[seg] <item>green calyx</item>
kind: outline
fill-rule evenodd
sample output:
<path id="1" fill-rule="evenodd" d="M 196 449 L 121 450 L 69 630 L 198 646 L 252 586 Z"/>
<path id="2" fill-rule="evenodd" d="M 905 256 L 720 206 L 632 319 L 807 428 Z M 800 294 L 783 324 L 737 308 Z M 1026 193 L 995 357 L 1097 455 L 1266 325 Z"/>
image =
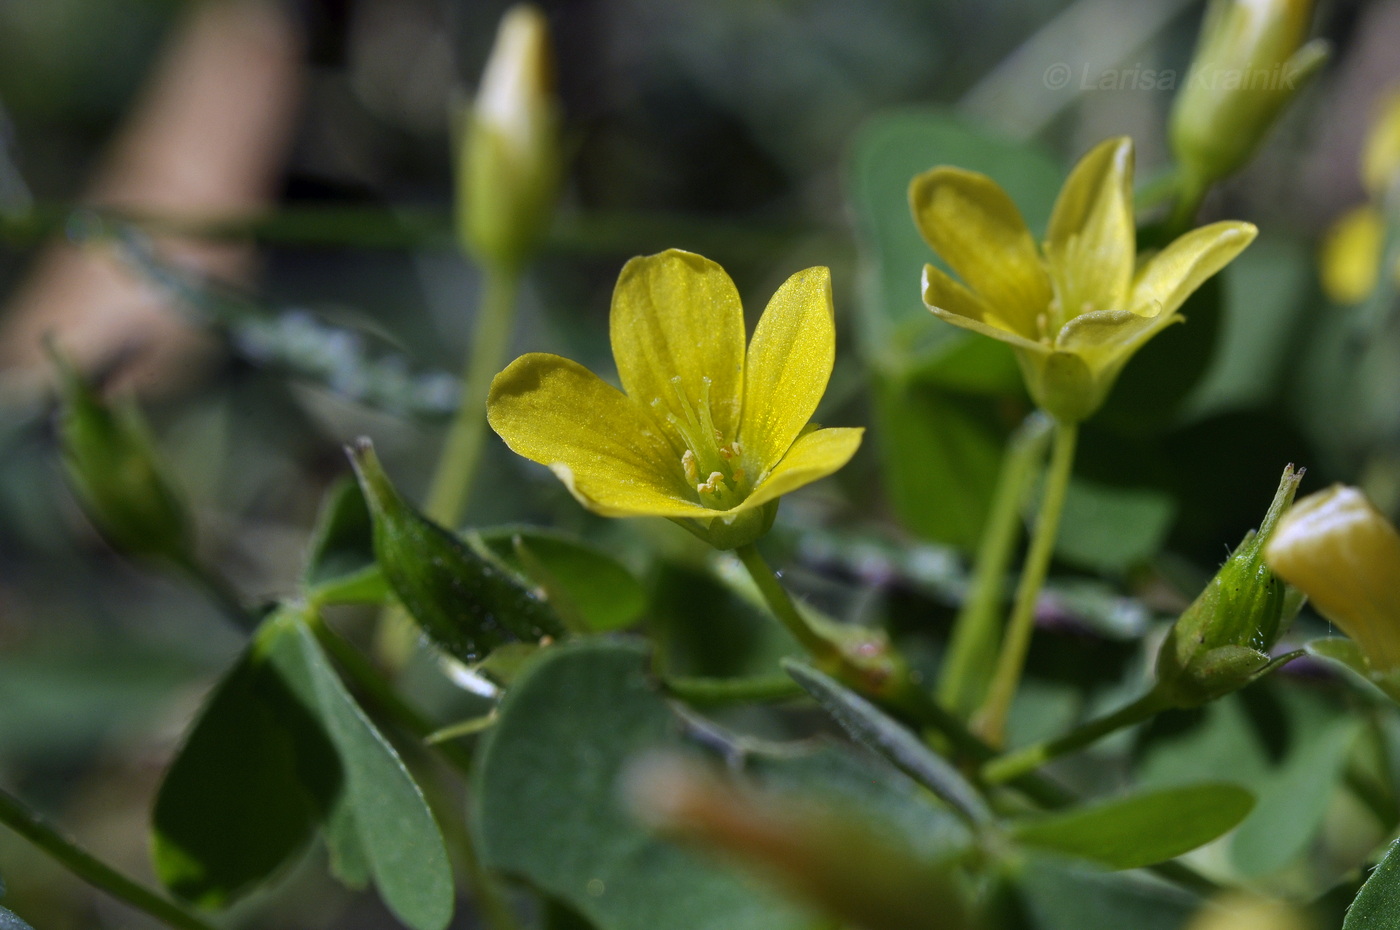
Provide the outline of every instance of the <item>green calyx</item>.
<path id="1" fill-rule="evenodd" d="M 1285 584 L 1265 565 L 1263 550 L 1284 512 L 1291 505 L 1304 472 L 1290 465 L 1285 469 L 1277 491 L 1260 529 L 1249 533 L 1189 607 L 1180 616 L 1163 645 L 1157 663 L 1158 688 L 1175 706 L 1192 708 L 1246 686 L 1271 668 L 1270 652 L 1297 608 L 1296 599 L 1290 599 Z"/>

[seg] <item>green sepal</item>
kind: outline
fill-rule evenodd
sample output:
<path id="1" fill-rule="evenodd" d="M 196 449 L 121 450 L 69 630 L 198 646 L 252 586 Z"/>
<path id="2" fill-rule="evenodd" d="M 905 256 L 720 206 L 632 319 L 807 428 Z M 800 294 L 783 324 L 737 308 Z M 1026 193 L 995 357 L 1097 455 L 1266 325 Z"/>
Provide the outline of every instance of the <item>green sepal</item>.
<path id="1" fill-rule="evenodd" d="M 117 405 L 108 405 L 80 373 L 52 346 L 50 351 L 60 375 L 61 406 L 57 425 L 66 470 L 89 516 L 115 548 L 135 557 L 161 558 L 182 564 L 190 560 L 194 534 L 185 504 L 166 477 L 154 451 L 148 428 L 133 400 L 128 399 Z"/>
<path id="2" fill-rule="evenodd" d="M 514 642 L 534 642 L 563 635 L 565 628 L 548 602 L 484 553 L 469 546 L 464 540 L 423 516 L 401 498 L 383 471 L 369 441 L 362 439 L 348 450 L 372 517 L 375 557 L 392 591 L 431 641 L 461 662 L 476 663 L 498 646 Z"/>

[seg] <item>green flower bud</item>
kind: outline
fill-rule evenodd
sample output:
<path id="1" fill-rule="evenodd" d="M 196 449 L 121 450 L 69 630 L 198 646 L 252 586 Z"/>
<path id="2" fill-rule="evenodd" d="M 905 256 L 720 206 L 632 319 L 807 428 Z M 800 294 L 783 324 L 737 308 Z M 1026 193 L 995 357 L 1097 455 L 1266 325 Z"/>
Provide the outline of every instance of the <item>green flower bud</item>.
<path id="1" fill-rule="evenodd" d="M 194 534 L 186 506 L 166 477 L 156 456 L 147 426 L 133 400 L 127 399 L 115 406 L 106 404 L 80 373 L 55 350 L 50 350 L 60 374 L 61 401 L 58 430 L 66 470 L 90 518 L 115 548 L 134 557 L 164 559 L 182 566 L 190 561 Z"/>
<path id="2" fill-rule="evenodd" d="M 1172 148 L 1181 165 L 1201 188 L 1236 171 L 1249 160 L 1283 108 L 1320 67 L 1328 55 L 1328 44 L 1320 39 L 1304 44 L 1312 16 L 1312 0 L 1212 0 L 1204 21 L 1192 67 L 1173 107 L 1170 130 Z"/>
<path id="3" fill-rule="evenodd" d="M 1288 597 L 1285 585 L 1264 562 L 1264 551 L 1286 509 L 1291 505 L 1304 472 L 1290 465 L 1285 469 L 1275 496 L 1259 531 L 1251 531 L 1172 628 L 1157 658 L 1157 688 L 1174 706 L 1191 707 L 1213 700 L 1251 683 L 1272 667 L 1269 652 L 1296 610 L 1296 602 Z"/>
<path id="4" fill-rule="evenodd" d="M 371 514 L 375 557 L 385 578 L 399 601 L 433 643 L 462 662 L 477 662 L 496 647 L 513 642 L 533 642 L 563 634 L 563 626 L 549 604 L 486 554 L 476 551 L 461 538 L 424 517 L 402 499 L 387 478 L 368 439 L 361 439 L 347 449 Z"/>
<path id="5" fill-rule="evenodd" d="M 549 226 L 560 180 L 559 129 L 558 105 L 553 94 L 553 69 L 547 21 L 538 9 L 523 4 L 508 11 L 502 22 L 477 95 L 464 114 L 458 168 L 458 228 L 463 246 L 481 262 L 512 270 L 528 259 Z"/>

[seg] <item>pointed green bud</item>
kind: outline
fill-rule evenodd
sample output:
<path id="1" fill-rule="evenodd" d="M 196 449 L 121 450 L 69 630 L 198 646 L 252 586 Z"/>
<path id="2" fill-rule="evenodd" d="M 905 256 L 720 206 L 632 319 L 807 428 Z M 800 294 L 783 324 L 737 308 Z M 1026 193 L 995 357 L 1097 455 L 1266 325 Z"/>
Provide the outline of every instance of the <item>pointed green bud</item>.
<path id="1" fill-rule="evenodd" d="M 1195 184 L 1202 188 L 1237 171 L 1250 159 L 1284 107 L 1319 69 L 1328 56 L 1328 45 L 1323 39 L 1305 43 L 1312 16 L 1312 0 L 1211 0 L 1185 86 L 1177 96 L 1171 116 L 1170 137 L 1176 158 Z"/>
<path id="2" fill-rule="evenodd" d="M 65 468 L 91 520 L 115 548 L 134 557 L 163 559 L 185 565 L 191 557 L 194 533 L 185 504 L 167 479 L 155 453 L 149 430 L 134 401 L 128 398 L 113 406 L 105 402 L 87 380 L 56 349 L 49 347 L 60 376 L 61 407 L 57 424 Z"/>
<path id="3" fill-rule="evenodd" d="M 1286 467 L 1274 499 L 1258 532 L 1251 531 L 1170 630 L 1157 659 L 1157 689 L 1177 707 L 1194 707 L 1244 687 L 1271 668 L 1269 652 L 1296 611 L 1298 600 L 1288 598 L 1286 586 L 1264 562 L 1264 549 L 1295 496 L 1305 470 Z"/>
<path id="4" fill-rule="evenodd" d="M 385 474 L 368 439 L 361 439 L 347 449 L 371 513 L 375 558 L 396 597 L 433 643 L 462 662 L 477 663 L 496 647 L 513 642 L 533 642 L 562 635 L 564 628 L 548 603 L 499 564 L 471 547 L 461 538 L 426 518 L 402 499 Z"/>
<path id="5" fill-rule="evenodd" d="M 558 105 L 553 92 L 553 66 L 547 19 L 536 7 L 523 4 L 509 9 L 502 21 L 475 100 L 464 111 L 458 166 L 458 232 L 465 249 L 483 263 L 507 270 L 517 269 L 537 247 L 552 218 L 561 172 Z"/>

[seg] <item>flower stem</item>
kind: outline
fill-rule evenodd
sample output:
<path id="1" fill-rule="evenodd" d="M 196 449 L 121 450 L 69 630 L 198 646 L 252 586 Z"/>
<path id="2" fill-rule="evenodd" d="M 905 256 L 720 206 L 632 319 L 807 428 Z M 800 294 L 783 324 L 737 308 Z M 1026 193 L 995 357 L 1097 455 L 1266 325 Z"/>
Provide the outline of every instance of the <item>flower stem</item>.
<path id="1" fill-rule="evenodd" d="M 1056 421 L 1051 459 L 1046 475 L 1040 509 L 1030 546 L 1016 592 L 1014 604 L 987 696 L 976 717 L 975 729 L 991 744 L 1000 745 L 1004 740 L 1006 721 L 1022 675 L 1034 627 L 1035 608 L 1054 550 L 1067 488 L 1072 472 L 1078 428 L 1077 424 Z"/>
<path id="2" fill-rule="evenodd" d="M 0 789 L 0 822 L 51 856 L 80 879 L 164 923 L 181 930 L 212 930 L 212 926 L 183 906 L 132 880 L 80 848 L 20 800 Z"/>
<path id="3" fill-rule="evenodd" d="M 757 586 L 766 604 L 783 625 L 809 654 L 820 661 L 828 661 L 839 658 L 839 651 L 835 645 L 811 626 L 801 614 L 793 601 L 755 545 L 751 543 L 734 550 Z"/>
<path id="4" fill-rule="evenodd" d="M 1090 721 L 1060 737 L 1043 741 L 993 759 L 982 768 L 984 781 L 994 784 L 1010 782 L 1033 771 L 1051 760 L 1083 748 L 1116 731 L 1136 724 L 1168 708 L 1169 703 L 1154 690 L 1113 712 Z"/>
<path id="5" fill-rule="evenodd" d="M 996 490 L 979 546 L 969 592 L 955 621 L 947 655 L 939 676 L 938 699 L 944 706 L 966 718 L 985 696 L 985 686 L 995 664 L 1000 630 L 1000 611 L 1005 581 L 1020 534 L 1021 506 L 1043 459 L 1052 422 L 1040 412 L 1032 413 L 1012 436 L 998 477 Z"/>
<path id="6" fill-rule="evenodd" d="M 459 406 L 447 434 L 423 509 L 427 516 L 450 529 L 456 528 L 464 513 L 473 477 L 480 458 L 486 428 L 485 406 L 492 379 L 501 368 L 512 336 L 520 278 L 518 271 L 487 266 L 479 312 L 463 377 Z"/>
<path id="7" fill-rule="evenodd" d="M 513 332 L 520 277 L 518 269 L 482 265 L 484 281 L 471 347 L 464 367 L 458 407 L 448 428 L 423 507 L 425 515 L 449 530 L 456 531 L 465 512 L 474 474 L 480 459 L 486 433 L 485 407 L 492 379 L 503 366 Z M 401 668 L 411 656 L 419 634 L 412 620 L 400 606 L 390 606 L 381 612 L 375 652 L 392 668 Z"/>

